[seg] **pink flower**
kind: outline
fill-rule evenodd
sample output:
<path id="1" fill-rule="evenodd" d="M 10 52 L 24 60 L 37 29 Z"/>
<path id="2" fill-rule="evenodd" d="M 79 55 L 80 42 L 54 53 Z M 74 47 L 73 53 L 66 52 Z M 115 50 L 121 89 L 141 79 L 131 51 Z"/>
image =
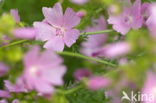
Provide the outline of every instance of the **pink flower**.
<path id="1" fill-rule="evenodd" d="M 84 11 L 78 11 L 76 14 L 77 16 L 81 18 L 85 16 L 86 16 L 86 12 Z"/>
<path id="2" fill-rule="evenodd" d="M 0 90 L 0 97 L 5 98 L 9 98 L 10 96 L 10 92 L 4 90 Z"/>
<path id="3" fill-rule="evenodd" d="M 103 46 L 107 38 L 107 35 L 105 34 L 99 34 L 95 35 L 89 35 L 86 41 L 82 43 L 82 45 L 81 52 L 86 55 L 88 56 L 92 56 L 92 53 L 95 52 L 95 51 Z M 103 16 L 102 16 L 98 19 L 93 21 L 95 21 L 95 24 L 92 24 L 95 26 L 91 27 L 88 27 L 86 31 L 87 32 L 93 32 L 103 30 L 107 29 L 106 28 L 106 24 L 105 20 Z"/>
<path id="4" fill-rule="evenodd" d="M 18 28 L 14 30 L 13 29 L 13 33 L 17 38 L 28 39 L 35 39 L 36 34 L 36 30 L 33 28 L 28 27 L 26 28 Z"/>
<path id="5" fill-rule="evenodd" d="M 7 67 L 4 63 L 0 62 L 0 77 L 4 76 L 8 71 L 9 70 L 8 65 Z"/>
<path id="6" fill-rule="evenodd" d="M 18 10 L 14 9 L 11 9 L 10 12 L 12 16 L 13 16 L 15 21 L 18 23 L 20 22 L 20 17 L 18 13 Z"/>
<path id="7" fill-rule="evenodd" d="M 145 3 L 142 5 L 141 12 L 143 18 L 143 22 L 146 26 L 146 22 L 150 15 L 150 3 Z"/>
<path id="8" fill-rule="evenodd" d="M 36 22 L 34 23 L 34 27 L 37 29 L 38 33 L 38 35 L 36 37 L 37 40 L 46 41 L 46 45 L 45 43 L 44 47 L 45 48 L 56 51 L 63 51 L 65 45 L 69 47 L 70 47 L 75 43 L 79 36 L 79 30 L 73 28 L 80 23 L 80 19 L 76 14 L 71 8 L 67 8 L 67 9 L 64 14 L 61 6 L 58 2 L 57 4 L 55 4 L 53 8 L 48 8 L 44 7 L 43 9 L 43 13 L 45 17 L 45 20 L 42 22 Z"/>
<path id="9" fill-rule="evenodd" d="M 82 5 L 88 2 L 88 0 L 72 0 L 70 1 L 76 4 L 81 5 Z"/>
<path id="10" fill-rule="evenodd" d="M 128 53 L 130 50 L 131 49 L 129 44 L 125 42 L 117 42 L 119 43 L 114 43 L 106 46 L 98 50 L 91 55 L 96 56 L 101 56 L 99 57 L 103 56 L 101 57 L 114 58 L 120 56 L 122 56 Z"/>
<path id="11" fill-rule="evenodd" d="M 31 91 L 32 89 L 38 91 L 39 93 L 46 94 L 50 94 L 54 92 L 54 86 L 58 86 L 63 84 L 63 75 L 64 75 L 66 71 L 66 67 L 62 65 L 62 59 L 57 55 L 50 51 L 46 51 L 42 53 L 39 53 L 39 47 L 35 47 L 27 53 L 24 58 L 24 63 L 25 67 L 23 77 L 26 84 Z"/>
<path id="12" fill-rule="evenodd" d="M 113 24 L 113 29 L 117 31 L 118 32 L 119 32 L 124 35 L 129 32 L 129 31 L 131 28 L 134 29 L 139 29 L 142 25 L 143 21 L 142 18 L 143 20 L 141 13 L 141 2 L 140 0 L 136 0 L 134 4 L 132 6 L 128 7 L 124 7 L 123 11 L 122 13 L 118 15 L 114 15 L 110 14 L 110 16 L 108 20 L 108 21 L 109 24 Z"/>
<path id="13" fill-rule="evenodd" d="M 16 99 L 11 102 L 13 103 L 19 103 L 21 102 L 17 99 Z"/>
<path id="14" fill-rule="evenodd" d="M 7 91 L 16 93 L 23 92 L 27 92 L 28 91 L 26 86 L 23 80 L 23 78 L 18 78 L 16 83 L 14 86 L 10 81 L 6 80 L 4 81 L 6 89 L 7 89 Z"/>
<path id="15" fill-rule="evenodd" d="M 144 99 L 143 103 L 156 103 L 156 82 L 155 77 L 156 79 L 156 74 L 151 72 L 148 72 L 147 77 L 145 81 L 145 82 L 144 86 L 142 90 L 142 94 L 145 94 L 149 96 L 153 96 L 153 99 L 155 99 L 150 101 L 148 100 L 144 100 L 147 98 L 142 98 Z"/>
<path id="16" fill-rule="evenodd" d="M 155 30 L 156 26 L 156 3 L 154 3 L 150 6 L 149 11 L 150 9 L 150 15 L 146 23 L 153 37 L 156 37 L 156 28 Z"/>
<path id="17" fill-rule="evenodd" d="M 106 78 L 98 76 L 94 77 L 91 77 L 89 80 L 87 85 L 89 89 L 94 90 L 98 90 L 106 87 L 110 84 L 110 80 Z"/>
<path id="18" fill-rule="evenodd" d="M 0 103 L 8 103 L 5 99 L 1 99 L 3 100 L 0 100 Z"/>
<path id="19" fill-rule="evenodd" d="M 90 77 L 92 73 L 87 69 L 79 69 L 75 71 L 74 76 L 76 79 L 76 80 L 80 80 L 85 77 Z"/>

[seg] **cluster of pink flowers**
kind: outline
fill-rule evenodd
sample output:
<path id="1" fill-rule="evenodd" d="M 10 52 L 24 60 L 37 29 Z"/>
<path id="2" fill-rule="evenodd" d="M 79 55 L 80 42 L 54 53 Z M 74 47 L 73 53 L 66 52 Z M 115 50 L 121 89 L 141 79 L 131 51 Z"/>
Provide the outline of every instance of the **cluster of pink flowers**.
<path id="1" fill-rule="evenodd" d="M 146 25 L 148 25 L 150 24 L 151 26 L 152 24 L 148 23 L 152 21 L 154 22 L 151 15 L 152 15 L 155 13 L 148 9 L 150 9 L 150 5 L 151 4 L 147 3 L 141 4 L 141 0 L 137 0 L 133 3 L 135 4 L 131 4 L 130 0 L 127 0 L 129 4 L 124 6 L 122 11 L 123 12 L 117 15 L 110 13 L 110 18 L 109 16 L 108 22 L 109 24 L 113 24 L 113 29 L 117 31 L 118 32 L 119 32 L 124 35 L 128 33 L 130 29 L 138 29 L 142 27 L 144 23 Z M 152 14 L 150 15 L 150 11 L 152 12 Z M 154 5 L 153 7 L 151 9 L 154 9 Z M 152 19 L 153 20 L 150 20 L 148 19 Z"/>
<path id="2" fill-rule="evenodd" d="M 39 47 L 35 47 L 27 53 L 25 55 L 23 60 L 25 68 L 23 73 L 17 80 L 15 84 L 12 84 L 10 81 L 6 80 L 4 81 L 6 90 L 0 90 L 0 97 L 6 98 L 10 98 L 11 97 L 10 93 L 20 93 L 22 92 L 27 93 L 33 90 L 35 90 L 42 95 L 51 95 L 54 91 L 55 93 L 55 86 L 58 86 L 63 85 L 63 77 L 66 71 L 66 67 L 62 64 L 63 62 L 62 58 L 52 52 L 47 50 L 40 54 Z M 8 69 L 4 64 L 0 64 L 0 68 L 3 69 L 0 71 L 3 76 L 4 74 Z"/>
<path id="3" fill-rule="evenodd" d="M 35 47 L 25 54 L 23 61 L 24 65 L 24 69 L 23 73 L 17 80 L 15 84 L 13 84 L 7 80 L 4 81 L 6 90 L 0 90 L 0 97 L 6 98 L 10 98 L 10 93 L 14 93 L 27 92 L 34 90 L 38 92 L 39 94 L 44 95 L 50 95 L 55 92 L 55 87 L 60 86 L 64 84 L 63 77 L 66 72 L 66 68 L 63 64 L 63 59 L 53 52 L 58 51 L 64 51 L 65 46 L 70 47 L 76 42 L 80 35 L 80 31 L 76 27 L 80 22 L 81 18 L 86 14 L 83 12 L 74 12 L 72 8 L 67 8 L 63 14 L 62 7 L 60 3 L 56 3 L 52 8 L 43 7 L 42 11 L 45 18 L 41 21 L 33 23 L 33 27 L 17 28 L 13 31 L 14 35 L 19 38 L 39 40 L 45 43 L 43 47 L 47 50 L 41 53 L 39 47 Z M 126 0 L 127 5 L 122 7 L 123 9 L 121 13 L 117 14 L 112 14 L 112 12 L 109 12 L 108 24 L 112 24 L 114 30 L 122 34 L 122 36 L 127 34 L 131 29 L 138 29 L 142 27 L 142 26 L 146 26 L 149 30 L 152 36 L 156 37 L 156 3 L 146 3 L 142 4 L 140 0 L 136 0 L 132 4 L 130 0 Z M 80 52 L 88 56 L 97 58 L 99 57 L 114 58 L 122 56 L 127 54 L 130 52 L 131 48 L 130 44 L 124 40 L 108 44 L 107 41 L 108 34 L 104 33 L 103 34 L 89 35 L 86 40 L 81 44 L 81 48 Z M 85 69 L 78 69 L 74 74 L 74 76 L 78 82 L 84 78 L 88 78 L 86 85 L 89 89 L 93 90 L 97 90 L 102 88 L 106 88 L 110 83 L 110 81 L 108 78 L 100 76 L 94 76 L 89 70 Z M 97 19 L 93 20 L 92 26 L 86 28 L 85 32 L 92 32 L 99 31 L 107 29 L 107 25 L 106 21 L 102 15 Z M 154 79 L 156 76 L 154 73 L 148 73 L 147 79 L 144 86 L 142 92 L 155 95 L 156 84 Z M 0 62 L 0 77 L 5 75 L 8 71 L 8 67 L 4 64 Z M 11 10 L 11 12 L 17 24 L 21 21 L 17 10 Z M 72 0 L 72 3 L 83 4 L 89 1 L 88 0 Z M 127 59 L 119 61 L 119 64 L 124 64 Z M 18 100 L 14 100 L 13 103 L 18 103 Z M 7 103 L 4 99 L 2 102 Z"/>

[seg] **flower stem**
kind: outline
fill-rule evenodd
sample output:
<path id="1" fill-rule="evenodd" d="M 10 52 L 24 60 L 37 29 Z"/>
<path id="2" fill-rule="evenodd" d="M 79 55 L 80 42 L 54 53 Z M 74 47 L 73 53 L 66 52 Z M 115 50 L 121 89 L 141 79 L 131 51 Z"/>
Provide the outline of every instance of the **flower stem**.
<path id="1" fill-rule="evenodd" d="M 84 86 L 80 84 L 80 85 L 77 86 L 73 88 L 67 89 L 69 90 L 64 90 L 58 89 L 57 92 L 65 95 L 68 95 L 73 93 L 84 87 Z"/>
<path id="2" fill-rule="evenodd" d="M 0 49 L 10 47 L 12 46 L 21 44 L 25 42 L 28 42 L 30 40 L 21 40 L 11 43 L 8 44 L 0 47 Z"/>
<path id="3" fill-rule="evenodd" d="M 91 35 L 100 34 L 112 32 L 114 30 L 109 29 L 111 30 L 107 29 L 109 30 L 98 31 L 94 32 L 90 32 L 80 33 L 81 36 L 86 35 L 84 36 L 88 35 Z M 28 42 L 30 40 L 20 40 L 15 42 L 14 42 L 0 47 L 0 49 L 3 48 L 9 47 L 12 46 L 21 44 L 25 42 Z"/>
<path id="4" fill-rule="evenodd" d="M 117 65 L 107 61 L 95 58 L 87 56 L 82 55 L 78 53 L 76 53 L 64 51 L 65 52 L 58 52 L 58 54 L 63 55 L 69 56 L 76 57 L 88 60 L 95 61 L 99 63 L 105 64 L 113 67 L 116 67 Z"/>
<path id="5" fill-rule="evenodd" d="M 88 32 L 82 33 L 79 35 L 91 35 L 100 34 L 112 32 L 114 31 L 110 29 L 106 30 L 93 32 Z"/>

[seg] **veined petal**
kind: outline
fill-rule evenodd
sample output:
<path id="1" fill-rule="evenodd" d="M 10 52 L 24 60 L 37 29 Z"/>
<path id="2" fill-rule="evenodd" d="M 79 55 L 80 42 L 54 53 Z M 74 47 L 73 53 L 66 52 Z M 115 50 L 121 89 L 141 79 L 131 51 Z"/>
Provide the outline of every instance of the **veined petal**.
<path id="1" fill-rule="evenodd" d="M 70 29 L 74 27 L 80 23 L 80 17 L 77 16 L 75 12 L 74 12 L 72 8 L 67 8 L 66 12 L 65 10 L 64 19 L 64 25 L 65 27 Z"/>
<path id="2" fill-rule="evenodd" d="M 36 22 L 35 21 L 34 26 L 37 32 L 36 39 L 39 40 L 45 41 L 51 39 L 53 36 L 55 32 L 55 29 L 51 26 L 46 23 L 42 22 Z"/>
<path id="3" fill-rule="evenodd" d="M 45 17 L 46 21 L 52 25 L 59 26 L 61 26 L 63 22 L 63 11 L 60 3 L 56 3 L 58 4 L 55 4 L 53 8 L 42 7 L 44 8 L 42 10 Z"/>
<path id="4" fill-rule="evenodd" d="M 44 48 L 51 50 L 58 51 L 63 51 L 64 47 L 64 43 L 62 38 L 57 36 L 53 37 L 51 40 L 47 41 L 47 42 L 44 46 Z"/>
<path id="5" fill-rule="evenodd" d="M 74 44 L 78 38 L 80 34 L 80 32 L 76 29 L 71 29 L 73 30 L 68 30 L 65 35 L 64 37 L 64 41 L 67 46 L 69 47 L 73 46 L 71 45 Z"/>

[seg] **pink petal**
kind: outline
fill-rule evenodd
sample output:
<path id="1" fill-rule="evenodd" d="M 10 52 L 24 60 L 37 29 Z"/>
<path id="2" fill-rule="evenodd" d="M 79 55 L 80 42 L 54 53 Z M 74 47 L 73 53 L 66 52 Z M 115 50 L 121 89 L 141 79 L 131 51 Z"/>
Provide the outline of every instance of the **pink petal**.
<path id="1" fill-rule="evenodd" d="M 138 29 L 142 26 L 143 22 L 143 19 L 141 15 L 141 1 L 140 0 L 136 0 L 132 7 L 132 11 L 134 18 L 134 23 L 132 25 L 133 30 L 134 29 Z"/>
<path id="2" fill-rule="evenodd" d="M 70 29 L 74 27 L 80 23 L 80 17 L 78 17 L 74 11 L 72 10 L 74 9 L 68 8 L 67 9 L 65 12 L 64 17 L 64 25 L 65 27 Z"/>
<path id="3" fill-rule="evenodd" d="M 17 23 L 21 22 L 20 21 L 20 17 L 18 13 L 18 10 L 14 9 L 11 9 L 10 12 L 11 14 L 14 18 Z"/>
<path id="4" fill-rule="evenodd" d="M 64 47 L 64 43 L 62 38 L 57 36 L 55 38 L 54 36 L 51 40 L 47 41 L 45 45 L 44 44 L 44 48 L 51 50 L 58 51 L 63 51 Z"/>
<path id="5" fill-rule="evenodd" d="M 0 97 L 5 98 L 6 98 L 10 97 L 10 93 L 9 92 L 4 90 L 0 90 Z"/>
<path id="6" fill-rule="evenodd" d="M 36 88 L 38 92 L 45 94 L 50 94 L 54 92 L 54 88 L 49 84 L 43 81 L 38 79 L 38 80 L 35 81 L 35 90 Z"/>
<path id="7" fill-rule="evenodd" d="M 75 43 L 78 38 L 80 34 L 80 33 L 77 29 L 73 29 L 68 31 L 67 31 L 64 38 L 64 41 L 67 46 L 70 47 Z"/>
<path id="8" fill-rule="evenodd" d="M 121 17 L 116 17 L 110 16 L 109 20 L 108 18 L 108 23 L 111 24 L 113 24 L 113 29 L 117 31 L 118 32 L 119 32 L 124 35 L 130 30 L 130 26 L 125 25 L 122 21 L 123 18 Z"/>
<path id="9" fill-rule="evenodd" d="M 35 29 L 36 29 L 37 32 L 36 39 L 39 40 L 45 41 L 51 39 L 53 36 L 55 32 L 55 29 L 51 26 L 43 22 L 36 22 L 33 24 Z"/>
<path id="10" fill-rule="evenodd" d="M 4 76 L 7 72 L 8 72 L 9 68 L 8 66 L 1 62 L 0 63 L 0 77 Z"/>
<path id="11" fill-rule="evenodd" d="M 35 48 L 31 49 L 31 51 L 29 51 L 29 52 L 25 54 L 24 59 L 24 63 L 26 67 L 32 64 L 35 64 L 36 62 L 37 59 L 38 61 L 39 51 L 39 47 L 35 46 L 37 47 L 33 47 Z M 30 58 L 31 58 L 31 59 L 30 60 Z"/>
<path id="12" fill-rule="evenodd" d="M 63 22 L 63 13 L 62 8 L 60 3 L 56 3 L 58 4 L 55 4 L 53 8 L 49 8 L 43 7 L 43 9 L 42 10 L 45 17 L 46 21 L 52 25 L 57 26 L 61 26 Z"/>
<path id="13" fill-rule="evenodd" d="M 72 0 L 70 1 L 76 4 L 81 5 L 82 5 L 88 2 L 88 0 Z"/>
<path id="14" fill-rule="evenodd" d="M 16 37 L 24 39 L 34 39 L 36 35 L 36 30 L 33 28 L 18 28 L 14 30 L 13 29 L 13 33 Z"/>
<path id="15" fill-rule="evenodd" d="M 86 69 L 79 69 L 74 72 L 74 77 L 76 80 L 80 80 L 84 78 L 85 77 L 90 77 L 92 74 L 90 70 Z"/>
<path id="16" fill-rule="evenodd" d="M 93 77 L 89 79 L 88 84 L 88 88 L 92 90 L 96 90 L 101 89 L 107 87 L 110 83 L 109 79 L 103 77 L 97 76 L 95 77 Z"/>
<path id="17" fill-rule="evenodd" d="M 63 85 L 64 81 L 63 83 L 63 77 L 66 71 L 66 67 L 62 66 L 57 66 L 49 68 L 49 70 L 45 71 L 43 71 L 44 75 L 44 80 L 51 83 L 53 85 Z"/>
<path id="18" fill-rule="evenodd" d="M 56 66 L 62 63 L 63 62 L 62 58 L 59 58 L 61 57 L 57 55 L 54 53 L 50 51 L 52 50 L 48 50 L 42 53 L 40 58 L 39 61 L 40 64 L 47 66 Z M 51 62 L 52 62 L 52 63 L 51 64 Z M 50 65 L 48 65 L 48 64 L 49 64 Z"/>

